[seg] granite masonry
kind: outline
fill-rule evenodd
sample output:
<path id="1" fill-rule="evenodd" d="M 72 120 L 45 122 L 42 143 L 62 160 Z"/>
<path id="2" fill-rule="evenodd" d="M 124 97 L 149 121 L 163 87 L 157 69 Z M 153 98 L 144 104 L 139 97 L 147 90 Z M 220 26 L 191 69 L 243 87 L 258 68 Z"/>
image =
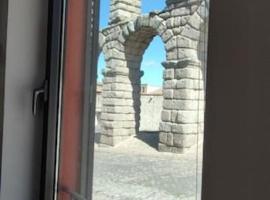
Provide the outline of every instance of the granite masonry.
<path id="1" fill-rule="evenodd" d="M 140 115 L 141 103 L 140 99 L 141 89 L 141 77 L 144 75 L 140 68 L 144 52 L 155 36 L 160 37 L 164 43 L 166 54 L 166 60 L 161 64 L 164 66 L 163 103 L 162 113 L 160 117 L 161 121 L 159 127 L 159 151 L 182 153 L 185 149 L 190 147 L 196 143 L 197 135 L 203 133 L 204 113 L 205 63 L 207 39 L 207 25 L 209 5 L 207 0 L 167 0 L 165 9 L 161 11 L 155 11 L 142 15 L 141 12 L 141 0 L 111 0 L 110 11 L 110 19 L 108 27 L 100 31 L 99 39 L 100 49 L 103 53 L 106 61 L 106 67 L 103 72 L 104 76 L 102 92 L 101 121 L 101 132 L 100 143 L 105 145 L 114 146 L 134 135 L 138 134 L 140 125 Z"/>

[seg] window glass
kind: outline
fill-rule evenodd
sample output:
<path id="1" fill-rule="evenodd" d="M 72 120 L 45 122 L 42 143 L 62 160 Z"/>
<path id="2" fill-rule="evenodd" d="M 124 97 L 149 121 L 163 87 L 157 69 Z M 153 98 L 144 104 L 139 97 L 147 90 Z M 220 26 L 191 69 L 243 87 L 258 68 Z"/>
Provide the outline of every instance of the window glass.
<path id="1" fill-rule="evenodd" d="M 208 23 L 208 15 L 209 5 L 208 0 L 197 0 L 193 1 L 185 0 L 150 1 L 132 0 L 100 0 L 100 30 L 97 38 L 90 30 L 96 27 L 93 22 L 87 20 L 87 14 L 95 13 L 95 7 L 87 1 L 68 0 L 65 33 L 63 79 L 60 134 L 59 141 L 58 199 L 89 199 L 91 195 L 94 200 L 136 200 L 140 199 L 179 200 L 189 200 L 200 199 L 201 192 L 202 154 L 204 126 L 204 116 Z M 99 55 L 99 64 L 95 62 Z M 91 97 L 95 95 L 96 103 Z M 99 50 L 95 53 L 95 47 Z"/>
<path id="2" fill-rule="evenodd" d="M 100 15 L 100 24 L 107 20 L 108 24 L 100 29 L 100 48 L 105 58 L 101 93 L 97 94 L 101 107 L 97 124 L 99 128 L 96 132 L 93 186 L 93 199 L 173 199 L 200 199 L 201 185 L 202 154 L 204 125 L 204 106 L 208 24 L 208 12 L 209 6 L 207 1 L 160 1 L 156 2 L 148 1 L 133 1 L 125 0 L 120 2 L 111 0 L 110 4 L 109 15 Z M 101 2 L 101 8 L 107 4 L 106 0 Z"/>

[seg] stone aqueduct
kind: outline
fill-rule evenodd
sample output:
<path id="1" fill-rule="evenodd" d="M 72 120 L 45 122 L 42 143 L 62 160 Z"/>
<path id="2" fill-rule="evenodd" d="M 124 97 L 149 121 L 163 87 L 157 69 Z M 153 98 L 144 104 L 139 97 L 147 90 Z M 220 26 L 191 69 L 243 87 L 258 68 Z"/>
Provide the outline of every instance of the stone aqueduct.
<path id="1" fill-rule="evenodd" d="M 164 44 L 166 52 L 166 60 L 161 64 L 164 66 L 163 103 L 163 110 L 161 115 L 161 119 L 159 137 L 159 150 L 167 152 L 181 153 L 186 149 L 196 143 L 197 135 L 203 132 L 204 112 L 204 75 L 206 47 L 208 8 L 208 0 L 167 0 L 165 9 L 161 11 L 154 11 L 144 15 L 141 14 L 141 0 L 111 0 L 110 11 L 110 18 L 108 27 L 100 31 L 100 49 L 104 54 L 106 63 L 106 67 L 103 72 L 104 76 L 103 83 L 101 119 L 101 134 L 100 143 L 103 144 L 113 146 L 126 139 L 134 135 L 138 134 L 140 119 L 140 79 L 143 73 L 140 69 L 141 62 L 144 52 L 154 37 L 159 36 L 162 40 Z"/>

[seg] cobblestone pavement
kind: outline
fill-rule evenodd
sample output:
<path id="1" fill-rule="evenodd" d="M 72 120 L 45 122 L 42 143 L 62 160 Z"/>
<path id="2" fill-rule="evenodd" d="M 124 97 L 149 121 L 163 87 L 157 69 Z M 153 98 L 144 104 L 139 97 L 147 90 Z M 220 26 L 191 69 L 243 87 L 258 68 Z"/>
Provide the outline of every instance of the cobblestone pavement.
<path id="1" fill-rule="evenodd" d="M 202 142 L 192 148 L 184 154 L 180 155 L 169 153 L 160 153 L 155 148 L 157 139 L 155 134 L 143 134 L 138 138 L 132 138 L 116 147 L 108 147 L 108 148 L 96 146 L 95 151 L 94 181 L 93 196 L 93 200 L 195 200 L 200 199 L 199 197 L 201 184 L 201 162 Z M 202 141 L 200 137 L 198 141 Z"/>

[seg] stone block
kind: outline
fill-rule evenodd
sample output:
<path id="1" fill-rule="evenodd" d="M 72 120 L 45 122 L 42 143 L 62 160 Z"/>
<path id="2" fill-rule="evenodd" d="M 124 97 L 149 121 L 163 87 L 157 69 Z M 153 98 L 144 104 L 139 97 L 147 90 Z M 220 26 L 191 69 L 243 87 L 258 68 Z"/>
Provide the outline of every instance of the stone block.
<path id="1" fill-rule="evenodd" d="M 165 144 L 167 143 L 167 133 L 165 132 L 160 132 L 159 135 L 159 142 Z"/>
<path id="2" fill-rule="evenodd" d="M 101 123 L 101 127 L 103 127 L 107 129 L 111 128 L 112 129 L 127 128 L 127 129 L 131 128 L 135 128 L 136 123 L 134 122 L 136 121 L 103 121 L 102 119 Z"/>
<path id="3" fill-rule="evenodd" d="M 186 89 L 175 89 L 173 94 L 173 98 L 175 99 L 192 100 L 199 100 L 199 99 L 203 100 L 204 98 L 204 91 L 202 90 Z"/>
<path id="4" fill-rule="evenodd" d="M 169 110 L 163 110 L 161 116 L 162 121 L 166 122 L 170 122 L 171 120 L 171 111 Z"/>
<path id="5" fill-rule="evenodd" d="M 173 110 L 172 112 L 171 110 L 171 122 L 176 122 L 177 118 L 178 111 Z"/>
<path id="6" fill-rule="evenodd" d="M 167 52 L 171 51 L 176 48 L 177 48 L 177 38 L 175 37 L 173 37 L 167 41 L 165 45 L 165 48 Z"/>
<path id="7" fill-rule="evenodd" d="M 138 30 L 142 27 L 149 27 L 150 21 L 150 17 L 147 15 L 141 15 L 143 16 L 139 16 L 136 21 L 135 25 L 137 30 Z"/>
<path id="8" fill-rule="evenodd" d="M 187 7 L 182 7 L 174 9 L 173 9 L 171 13 L 172 16 L 183 16 L 190 15 L 190 9 Z"/>
<path id="9" fill-rule="evenodd" d="M 176 16 L 178 17 L 174 17 L 174 27 L 180 27 L 182 25 L 181 22 L 182 17 L 180 16 Z"/>
<path id="10" fill-rule="evenodd" d="M 169 51 L 171 52 L 167 52 L 166 57 L 166 58 L 168 61 L 177 60 L 178 59 L 178 55 L 177 51 Z"/>
<path id="11" fill-rule="evenodd" d="M 166 20 L 167 19 L 171 17 L 171 13 L 169 12 L 164 12 L 158 15 L 160 16 L 160 17 Z"/>
<path id="12" fill-rule="evenodd" d="M 136 134 L 136 132 L 135 128 L 108 128 L 110 129 L 103 128 L 101 131 L 101 132 L 103 135 L 114 136 L 131 136 Z"/>
<path id="13" fill-rule="evenodd" d="M 162 35 L 161 37 L 162 37 L 164 43 L 168 43 L 166 42 L 171 39 L 173 37 L 173 33 L 171 29 L 167 29 Z"/>
<path id="14" fill-rule="evenodd" d="M 172 152 L 172 147 L 166 145 L 161 143 L 159 143 L 158 148 L 159 151 L 162 152 Z"/>
<path id="15" fill-rule="evenodd" d="M 135 25 L 133 21 L 130 21 L 127 25 L 127 27 L 130 33 L 136 32 L 135 31 Z"/>
<path id="16" fill-rule="evenodd" d="M 133 91 L 133 88 L 131 84 L 114 83 L 112 83 L 111 86 L 111 90 L 118 91 Z"/>
<path id="17" fill-rule="evenodd" d="M 103 98 L 102 104 L 105 105 L 120 106 L 132 106 L 133 104 L 133 100 L 131 99 L 126 99 L 110 98 Z"/>
<path id="18" fill-rule="evenodd" d="M 163 107 L 164 109 L 173 110 L 196 110 L 200 109 L 200 110 L 204 109 L 204 101 L 200 100 L 171 100 L 165 99 L 163 103 Z"/>
<path id="19" fill-rule="evenodd" d="M 172 124 L 167 122 L 161 122 L 160 125 L 159 130 L 162 132 L 171 132 Z"/>
<path id="20" fill-rule="evenodd" d="M 110 83 L 108 84 L 114 83 L 118 83 L 131 84 L 131 81 L 128 76 L 124 76 L 118 75 L 119 76 L 111 77 L 105 77 L 103 80 L 103 84 L 105 84 Z"/>
<path id="21" fill-rule="evenodd" d="M 204 112 L 202 111 L 178 111 L 177 118 L 176 122 L 179 123 L 183 124 L 198 123 L 203 121 L 204 116 Z"/>
<path id="22" fill-rule="evenodd" d="M 185 151 L 185 149 L 181 147 L 172 147 L 171 152 L 174 153 L 179 154 L 183 154 Z"/>
<path id="23" fill-rule="evenodd" d="M 167 133 L 167 143 L 165 143 L 169 146 L 173 146 L 174 144 L 174 135 L 171 133 Z"/>
<path id="24" fill-rule="evenodd" d="M 127 114 L 131 113 L 133 114 L 135 113 L 133 105 L 127 106 L 109 106 L 103 105 L 101 110 L 103 111 L 101 112 L 110 113 L 122 113 Z"/>
<path id="25" fill-rule="evenodd" d="M 176 88 L 181 89 L 188 89 L 203 90 L 204 88 L 204 82 L 202 80 L 188 79 L 181 79 L 177 81 Z"/>
<path id="26" fill-rule="evenodd" d="M 172 132 L 176 134 L 196 134 L 201 130 L 201 126 L 198 124 L 172 124 Z"/>
<path id="27" fill-rule="evenodd" d="M 101 116 L 101 120 L 112 121 L 135 121 L 135 114 L 128 114 L 112 113 L 102 113 Z"/>
<path id="28" fill-rule="evenodd" d="M 101 134 L 99 139 L 99 143 L 105 145 L 112 146 L 116 145 L 115 144 L 113 136 L 105 135 Z"/>
<path id="29" fill-rule="evenodd" d="M 172 18 L 168 18 L 166 21 L 167 28 L 169 28 L 170 29 L 174 27 L 174 17 L 170 17 Z"/>
<path id="30" fill-rule="evenodd" d="M 161 36 L 166 30 L 167 29 L 166 24 L 165 22 L 161 22 L 158 28 L 157 29 L 158 34 Z"/>
<path id="31" fill-rule="evenodd" d="M 174 98 L 173 89 L 164 89 L 163 91 L 163 95 L 165 99 L 173 99 Z"/>
<path id="32" fill-rule="evenodd" d="M 157 30 L 162 22 L 163 20 L 163 19 L 156 15 L 152 17 L 151 16 L 149 24 L 151 28 L 152 27 L 154 30 Z"/>
<path id="33" fill-rule="evenodd" d="M 101 33 L 99 33 L 99 45 L 100 51 L 102 49 L 104 45 L 106 40 L 105 41 L 105 36 Z"/>
<path id="34" fill-rule="evenodd" d="M 191 38 L 184 37 L 182 36 L 178 36 L 177 39 L 177 47 L 180 48 L 186 48 L 195 49 L 197 51 L 198 46 L 198 42 L 190 39 Z"/>
<path id="35" fill-rule="evenodd" d="M 197 12 L 200 17 L 204 20 L 208 18 L 209 14 L 209 9 L 206 5 L 204 1 L 201 5 L 200 9 L 197 9 Z"/>
<path id="36" fill-rule="evenodd" d="M 178 143 L 179 147 L 184 148 L 189 148 L 197 143 L 198 135 L 188 135 L 176 134 L 174 135 L 175 137 L 174 141 L 176 142 L 175 144 L 176 146 L 177 141 L 179 141 Z"/>
<path id="37" fill-rule="evenodd" d="M 192 79 L 203 79 L 203 75 L 202 70 L 198 67 L 187 67 L 185 68 L 175 69 L 175 78 L 178 79 L 183 79 L 187 78 Z"/>
<path id="38" fill-rule="evenodd" d="M 203 22 L 202 18 L 198 15 L 199 14 L 195 12 L 190 18 L 188 22 L 189 25 L 197 30 L 200 30 L 200 28 Z"/>
<path id="39" fill-rule="evenodd" d="M 174 69 L 165 69 L 163 72 L 163 77 L 165 80 L 169 80 L 174 79 Z"/>
<path id="40" fill-rule="evenodd" d="M 127 99 L 132 99 L 132 92 L 118 91 L 104 91 L 102 94 L 103 97 L 106 98 L 112 98 Z"/>
<path id="41" fill-rule="evenodd" d="M 172 89 L 176 88 L 177 80 L 165 80 L 163 86 L 164 89 Z"/>
<path id="42" fill-rule="evenodd" d="M 178 49 L 178 59 L 181 60 L 187 59 L 194 60 L 194 61 L 199 62 L 198 57 L 198 51 L 195 49 L 179 48 Z"/>
<path id="43" fill-rule="evenodd" d="M 191 39 L 198 41 L 199 41 L 200 35 L 200 31 L 197 30 L 188 25 L 186 25 L 184 30 L 182 32 L 182 36 L 184 36 Z"/>

